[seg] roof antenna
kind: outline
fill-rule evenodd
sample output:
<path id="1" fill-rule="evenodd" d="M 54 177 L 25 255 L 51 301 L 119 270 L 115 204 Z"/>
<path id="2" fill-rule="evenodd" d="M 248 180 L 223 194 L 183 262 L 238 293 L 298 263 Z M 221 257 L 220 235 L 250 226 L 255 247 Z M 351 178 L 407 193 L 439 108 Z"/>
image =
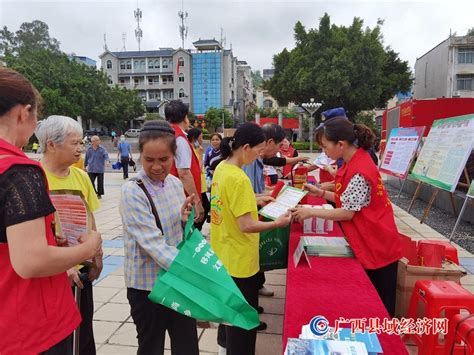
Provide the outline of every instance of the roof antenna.
<path id="1" fill-rule="evenodd" d="M 124 31 L 122 34 L 122 40 L 123 44 L 122 51 L 125 52 L 126 50 L 126 34 Z"/>
<path id="2" fill-rule="evenodd" d="M 104 47 L 103 45 L 104 51 L 108 51 L 107 42 L 106 36 L 105 32 L 103 36 L 104 42 Z"/>
<path id="3" fill-rule="evenodd" d="M 134 12 L 134 16 L 136 20 L 137 24 L 137 28 L 135 30 L 135 34 L 138 44 L 138 50 L 141 51 L 141 40 L 143 36 L 143 33 L 141 28 L 140 27 L 140 23 L 142 20 L 142 12 L 137 6 L 137 8 Z"/>
<path id="4" fill-rule="evenodd" d="M 178 16 L 181 20 L 181 24 L 179 27 L 179 31 L 182 42 L 182 47 L 180 48 L 184 49 L 184 44 L 186 38 L 187 40 L 188 30 L 188 26 L 185 25 L 187 17 L 188 17 L 188 12 L 185 12 L 184 9 L 184 0 L 182 0 L 182 9 L 178 12 Z"/>

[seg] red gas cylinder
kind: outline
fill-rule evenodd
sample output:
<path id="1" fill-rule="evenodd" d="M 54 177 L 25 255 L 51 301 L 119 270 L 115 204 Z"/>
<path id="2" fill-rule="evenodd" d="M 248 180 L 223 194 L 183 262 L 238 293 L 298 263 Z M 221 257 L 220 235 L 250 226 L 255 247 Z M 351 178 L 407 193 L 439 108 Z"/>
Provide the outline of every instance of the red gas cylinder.
<path id="1" fill-rule="evenodd" d="M 307 183 L 308 173 L 308 168 L 302 163 L 300 163 L 293 172 L 293 187 L 303 189 L 303 184 Z"/>

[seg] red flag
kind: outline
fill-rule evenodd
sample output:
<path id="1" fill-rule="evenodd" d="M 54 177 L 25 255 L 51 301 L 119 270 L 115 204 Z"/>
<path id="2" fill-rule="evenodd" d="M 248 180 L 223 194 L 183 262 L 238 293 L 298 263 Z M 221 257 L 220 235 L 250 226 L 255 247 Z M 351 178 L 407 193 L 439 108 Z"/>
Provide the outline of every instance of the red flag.
<path id="1" fill-rule="evenodd" d="M 179 75 L 179 71 L 180 65 L 179 64 L 179 60 L 177 61 L 176 74 Z"/>

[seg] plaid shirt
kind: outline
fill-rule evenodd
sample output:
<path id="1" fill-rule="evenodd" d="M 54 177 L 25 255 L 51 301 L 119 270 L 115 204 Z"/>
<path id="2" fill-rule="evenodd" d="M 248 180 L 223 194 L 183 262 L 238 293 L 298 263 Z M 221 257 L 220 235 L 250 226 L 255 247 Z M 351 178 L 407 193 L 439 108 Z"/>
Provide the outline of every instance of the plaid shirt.
<path id="1" fill-rule="evenodd" d="M 151 211 L 151 207 L 147 197 L 135 181 L 129 181 L 123 185 L 121 198 L 119 207 L 122 220 L 124 237 L 125 253 L 124 271 L 126 286 L 132 288 L 143 290 L 152 290 L 157 273 L 163 268 L 167 270 L 178 252 L 176 247 L 182 239 L 183 232 L 180 209 L 185 200 L 183 186 L 180 180 L 172 175 L 168 175 L 163 183 L 152 182 L 141 169 L 137 178 L 142 179 L 155 204 L 163 229 L 164 236 L 156 225 L 155 219 Z"/>

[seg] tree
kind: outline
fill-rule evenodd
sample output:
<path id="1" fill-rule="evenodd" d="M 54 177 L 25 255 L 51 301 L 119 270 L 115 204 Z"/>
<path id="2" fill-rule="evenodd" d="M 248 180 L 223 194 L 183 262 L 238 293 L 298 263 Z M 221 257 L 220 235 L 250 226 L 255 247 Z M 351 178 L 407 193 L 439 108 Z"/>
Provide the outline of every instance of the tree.
<path id="1" fill-rule="evenodd" d="M 263 82 L 263 78 L 259 69 L 255 71 L 251 71 L 251 76 L 253 83 L 254 88 L 259 88 L 262 86 Z"/>
<path id="2" fill-rule="evenodd" d="M 233 119 L 229 111 L 224 108 L 220 108 L 210 107 L 205 114 L 206 125 L 215 129 L 222 126 L 223 120 L 223 116 L 224 118 L 225 128 L 232 127 L 234 123 Z"/>
<path id="3" fill-rule="evenodd" d="M 318 28 L 306 30 L 300 22 L 296 23 L 294 28 L 295 48 L 290 51 L 285 48 L 272 59 L 275 71 L 272 79 L 263 83 L 280 105 L 287 105 L 290 101 L 298 103 L 308 102 L 313 97 L 324 104 L 320 111 L 332 107 L 343 106 L 351 117 L 362 111 L 384 106 L 386 101 L 398 91 L 406 92 L 410 89 L 412 81 L 408 63 L 401 60 L 396 52 L 383 46 L 383 37 L 381 32 L 382 20 L 372 29 L 363 27 L 363 20 L 355 17 L 350 27 L 331 25 L 329 15 L 325 14 L 320 20 Z"/>
<path id="4" fill-rule="evenodd" d="M 474 36 L 474 27 L 473 27 L 468 30 L 466 35 L 469 36 Z"/>
<path id="5" fill-rule="evenodd" d="M 72 117 L 81 116 L 85 119 L 94 119 L 109 128 L 114 127 L 125 128 L 125 123 L 130 120 L 143 114 L 145 110 L 143 103 L 134 91 L 116 87 L 108 87 L 106 74 L 96 69 L 71 60 L 59 50 L 59 42 L 49 36 L 47 25 L 40 21 L 34 21 L 30 23 L 22 23 L 19 31 L 12 33 L 5 26 L 0 32 L 0 49 L 3 54 L 3 59 L 9 67 L 21 73 L 33 83 L 43 97 L 44 107 L 40 117 L 45 117 L 52 114 L 59 114 Z"/>

